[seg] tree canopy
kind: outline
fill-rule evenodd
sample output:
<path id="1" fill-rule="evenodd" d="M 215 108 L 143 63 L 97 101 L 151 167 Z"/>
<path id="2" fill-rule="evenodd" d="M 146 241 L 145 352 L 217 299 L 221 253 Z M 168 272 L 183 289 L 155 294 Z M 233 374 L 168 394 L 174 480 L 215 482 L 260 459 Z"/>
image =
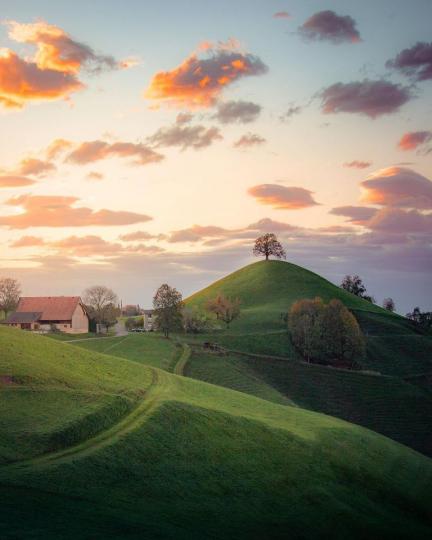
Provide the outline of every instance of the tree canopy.
<path id="1" fill-rule="evenodd" d="M 286 255 L 284 250 L 281 244 L 273 233 L 266 233 L 256 239 L 253 251 L 254 256 L 264 256 L 267 261 L 271 255 L 272 256 L 278 259 L 285 259 Z"/>
<path id="2" fill-rule="evenodd" d="M 215 314 L 218 320 L 222 320 L 226 325 L 228 329 L 230 324 L 234 320 L 239 317 L 240 313 L 240 306 L 241 302 L 239 298 L 231 299 L 219 293 L 214 299 L 210 299 L 207 303 L 207 310 Z"/>
<path id="3" fill-rule="evenodd" d="M 364 356 L 365 348 L 365 341 L 357 321 L 350 311 L 336 298 L 325 304 L 320 297 L 312 299 L 300 300 L 293 304 L 289 314 L 288 321 L 292 342 L 302 355 L 309 361 L 321 361 L 331 363 L 339 362 L 348 363 L 351 367 Z"/>
<path id="4" fill-rule="evenodd" d="M 357 275 L 346 275 L 341 283 L 340 287 L 349 292 L 372 303 L 376 303 L 374 297 L 367 294 L 366 286 L 364 284 L 362 279 Z"/>
<path id="5" fill-rule="evenodd" d="M 89 316 L 97 323 L 103 325 L 107 329 L 115 324 L 116 324 L 119 313 L 118 306 L 118 297 L 110 288 L 100 285 L 96 285 L 86 289 L 83 294 L 83 300 L 88 310 Z"/>
<path id="6" fill-rule="evenodd" d="M 182 313 L 184 305 L 181 293 L 176 289 L 165 283 L 158 288 L 153 299 L 155 322 L 157 328 L 163 331 L 166 338 L 168 338 L 171 331 L 182 328 Z"/>
<path id="7" fill-rule="evenodd" d="M 0 311 L 4 312 L 5 316 L 16 309 L 21 293 L 21 288 L 19 283 L 17 280 L 10 278 L 0 278 Z"/>

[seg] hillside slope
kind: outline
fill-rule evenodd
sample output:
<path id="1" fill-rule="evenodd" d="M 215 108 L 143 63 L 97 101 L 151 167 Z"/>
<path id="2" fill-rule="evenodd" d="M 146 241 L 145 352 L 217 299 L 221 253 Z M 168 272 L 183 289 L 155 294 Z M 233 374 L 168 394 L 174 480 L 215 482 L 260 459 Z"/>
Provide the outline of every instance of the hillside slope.
<path id="1" fill-rule="evenodd" d="M 427 538 L 432 530 L 428 512 L 431 504 L 432 460 L 372 432 L 330 417 L 289 406 L 278 405 L 237 392 L 176 376 L 120 358 L 113 358 L 16 330 L 0 328 L 0 391 L 15 394 L 15 417 L 11 419 L 8 411 L 0 407 L 0 440 L 10 440 L 6 448 L 0 448 L 3 464 L 0 468 L 0 537 L 5 538 L 233 538 L 261 539 L 334 537 Z M 46 393 L 55 389 L 57 396 L 80 392 L 91 395 L 94 402 L 101 403 L 102 396 L 127 396 L 134 405 L 111 418 L 112 422 L 63 448 L 29 448 L 24 456 L 17 456 L 23 438 L 59 433 L 59 424 L 68 424 L 69 401 L 56 398 L 44 405 Z M 76 432 L 87 415 L 78 402 L 74 419 Z M 33 412 L 23 394 L 40 397 L 38 408 Z M 50 412 L 57 404 L 57 422 Z"/>

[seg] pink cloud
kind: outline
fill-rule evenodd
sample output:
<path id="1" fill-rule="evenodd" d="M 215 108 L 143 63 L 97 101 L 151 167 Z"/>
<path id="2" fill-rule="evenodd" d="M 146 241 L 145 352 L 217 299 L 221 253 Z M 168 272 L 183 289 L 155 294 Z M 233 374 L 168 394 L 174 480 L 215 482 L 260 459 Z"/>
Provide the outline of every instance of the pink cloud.
<path id="1" fill-rule="evenodd" d="M 372 163 L 368 161 L 362 161 L 356 160 L 349 162 L 344 162 L 343 167 L 347 168 L 364 169 L 369 167 L 373 164 Z"/>
<path id="2" fill-rule="evenodd" d="M 0 188 L 4 188 L 19 187 L 30 185 L 35 183 L 35 181 L 29 178 L 23 176 L 15 175 L 2 175 L 0 178 Z"/>
<path id="3" fill-rule="evenodd" d="M 264 144 L 266 141 L 266 139 L 257 134 L 249 132 L 242 136 L 236 141 L 234 142 L 233 146 L 236 148 L 247 148 Z"/>
<path id="4" fill-rule="evenodd" d="M 272 206 L 276 209 L 281 210 L 292 210 L 305 208 L 318 205 L 318 203 L 313 199 L 311 191 L 300 187 L 287 187 L 276 184 L 262 184 L 253 187 L 248 190 L 249 194 L 256 198 L 259 203 Z"/>
<path id="5" fill-rule="evenodd" d="M 415 132 L 409 132 L 404 134 L 401 138 L 398 143 L 398 147 L 400 150 L 407 151 L 414 150 L 428 142 L 432 141 L 432 131 L 419 131 Z"/>
<path id="6" fill-rule="evenodd" d="M 159 162 L 165 157 L 148 146 L 141 143 L 120 142 L 110 143 L 100 140 L 94 140 L 81 143 L 66 157 L 66 161 L 75 164 L 82 165 L 105 159 L 114 157 L 121 158 L 133 158 L 131 163 L 135 165 L 144 165 Z"/>
<path id="7" fill-rule="evenodd" d="M 393 68 L 412 78 L 417 81 L 422 81 L 432 79 L 432 43 L 420 42 L 410 48 L 402 50 L 394 59 L 390 60 L 386 63 L 387 67 Z"/>

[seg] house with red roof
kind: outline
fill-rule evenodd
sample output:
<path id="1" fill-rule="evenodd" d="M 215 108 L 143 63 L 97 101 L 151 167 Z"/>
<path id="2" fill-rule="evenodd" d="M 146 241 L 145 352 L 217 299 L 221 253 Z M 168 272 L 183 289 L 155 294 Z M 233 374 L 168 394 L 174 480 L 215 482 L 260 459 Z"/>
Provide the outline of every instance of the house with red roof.
<path id="1" fill-rule="evenodd" d="M 89 317 L 86 309 L 79 296 L 51 296 L 47 297 L 20 297 L 16 311 L 10 314 L 4 322 L 6 325 L 28 330 L 41 331 L 48 331 L 54 328 L 62 332 L 78 334 L 88 332 L 89 328 Z"/>

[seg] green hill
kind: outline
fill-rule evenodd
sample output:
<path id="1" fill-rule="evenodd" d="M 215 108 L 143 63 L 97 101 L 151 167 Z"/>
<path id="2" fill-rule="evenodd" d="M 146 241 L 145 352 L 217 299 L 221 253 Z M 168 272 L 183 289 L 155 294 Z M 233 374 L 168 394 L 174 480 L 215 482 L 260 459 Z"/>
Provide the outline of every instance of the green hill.
<path id="1" fill-rule="evenodd" d="M 355 315 L 367 338 L 367 355 L 363 368 L 389 375 L 410 376 L 432 372 L 432 336 L 422 335 L 410 321 L 396 314 L 391 313 L 338 287 L 316 274 L 296 265 L 281 261 L 261 261 L 242 268 L 196 293 L 186 300 L 186 304 L 204 307 L 207 301 L 220 293 L 233 298 L 238 297 L 241 301 L 241 316 L 232 323 L 230 329 L 214 334 L 213 338 L 228 348 L 254 353 L 299 358 L 292 346 L 286 331 L 286 324 L 280 316 L 288 312 L 293 302 L 300 299 L 320 296 L 326 302 L 333 298 L 341 300 Z"/>
<path id="2" fill-rule="evenodd" d="M 21 538 L 140 538 L 187 539 L 224 538 L 230 539 L 333 538 L 429 538 L 432 530 L 429 512 L 431 503 L 432 460 L 378 434 L 340 420 L 287 405 L 279 405 L 238 392 L 173 375 L 123 358 L 116 358 L 12 329 L 0 328 L 0 388 L 2 403 L 0 410 L 0 538 Z M 104 421 L 94 421 L 98 414 Z"/>

